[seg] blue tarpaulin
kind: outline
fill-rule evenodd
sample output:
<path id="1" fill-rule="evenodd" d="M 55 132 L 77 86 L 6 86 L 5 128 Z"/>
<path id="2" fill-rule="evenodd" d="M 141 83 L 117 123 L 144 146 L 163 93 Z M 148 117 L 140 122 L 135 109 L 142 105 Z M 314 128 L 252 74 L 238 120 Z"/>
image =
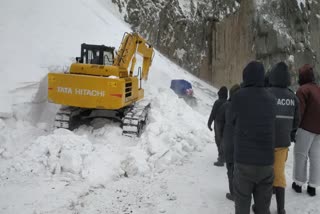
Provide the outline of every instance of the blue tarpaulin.
<path id="1" fill-rule="evenodd" d="M 181 95 L 190 95 L 190 92 L 192 92 L 192 87 L 191 83 L 183 79 L 179 79 L 177 80 L 173 80 L 171 81 L 171 85 L 170 87 L 176 94 Z"/>

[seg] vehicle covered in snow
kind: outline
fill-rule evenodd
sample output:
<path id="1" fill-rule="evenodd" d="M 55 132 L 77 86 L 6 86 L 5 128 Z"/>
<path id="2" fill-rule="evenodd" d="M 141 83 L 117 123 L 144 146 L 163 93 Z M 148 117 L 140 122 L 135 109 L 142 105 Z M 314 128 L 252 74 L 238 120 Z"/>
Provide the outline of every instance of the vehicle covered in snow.
<path id="1" fill-rule="evenodd" d="M 171 84 L 170 87 L 179 97 L 184 99 L 188 105 L 189 104 L 191 106 L 195 106 L 196 104 L 196 98 L 194 97 L 194 93 L 192 88 L 192 84 L 186 80 L 182 79 L 173 79 L 175 80 L 171 80 Z"/>
<path id="2" fill-rule="evenodd" d="M 177 79 L 175 80 L 171 80 L 171 85 L 170 87 L 177 95 L 182 96 L 191 96 L 193 95 L 193 91 L 191 83 L 183 79 Z"/>

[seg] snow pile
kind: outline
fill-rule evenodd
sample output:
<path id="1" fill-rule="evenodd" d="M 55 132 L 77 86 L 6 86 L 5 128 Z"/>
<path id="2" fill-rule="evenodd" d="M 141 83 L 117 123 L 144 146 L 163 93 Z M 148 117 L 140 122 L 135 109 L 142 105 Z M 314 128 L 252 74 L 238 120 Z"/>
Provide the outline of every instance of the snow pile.
<path id="1" fill-rule="evenodd" d="M 52 134 L 45 136 L 41 136 L 32 144 L 28 150 L 24 152 L 24 155 L 29 157 L 27 163 L 28 167 L 34 167 L 32 171 L 39 174 L 40 173 L 45 174 L 48 172 L 55 176 L 68 176 L 74 180 L 84 179 L 88 181 L 89 185 L 94 186 L 100 186 L 119 177 L 123 172 L 120 168 L 120 156 L 107 146 L 94 145 L 87 135 L 78 135 L 68 130 L 62 129 L 57 129 Z M 42 169 L 44 171 L 38 171 Z"/>
<path id="2" fill-rule="evenodd" d="M 141 149 L 137 148 L 129 153 L 124 160 L 121 161 L 121 169 L 124 170 L 125 174 L 125 176 L 129 177 L 137 175 L 144 175 L 150 172 L 151 170 L 151 168 L 148 162 L 148 160 L 150 156 L 151 155 Z"/>
<path id="3" fill-rule="evenodd" d="M 46 132 L 35 127 L 26 121 L 17 121 L 11 117 L 11 119 L 3 120 L 0 119 L 0 158 L 9 159 L 14 158 L 25 151 L 33 142 L 34 138 L 42 135 Z"/>
<path id="4" fill-rule="evenodd" d="M 176 95 L 169 89 L 162 89 L 160 88 L 157 96 L 152 103 L 150 123 L 147 128 L 146 133 L 146 139 L 143 139 L 147 142 L 148 147 L 147 151 L 152 155 L 151 160 L 158 171 L 173 163 L 179 163 L 192 152 L 200 150 L 204 144 L 210 142 L 211 138 L 204 126 L 205 122 L 199 113 L 195 112 L 191 107 L 186 105 L 182 99 L 173 99 Z"/>
<path id="5" fill-rule="evenodd" d="M 62 172 L 69 172 L 75 174 L 80 174 L 82 170 L 83 166 L 83 160 L 92 152 L 93 148 L 91 142 L 84 137 L 77 136 L 73 133 L 67 130 L 59 129 L 55 130 L 53 134 L 46 136 L 42 136 L 38 138 L 33 146 L 33 150 L 37 150 L 36 156 L 38 159 L 42 159 L 44 164 L 49 170 L 53 174 L 59 174 Z"/>
<path id="6" fill-rule="evenodd" d="M 90 133 L 89 137 L 94 146 L 94 151 L 91 156 L 90 154 L 85 162 L 86 169 L 82 176 L 85 178 L 89 178 L 90 184 L 99 185 L 105 185 L 108 181 L 116 180 L 121 176 L 129 177 L 137 175 L 144 175 L 152 170 L 148 162 L 149 154 L 144 149 L 139 147 L 141 139 L 137 138 L 129 138 L 121 135 L 122 131 L 120 127 L 116 125 L 111 121 L 105 121 L 95 120 L 92 125 L 97 127 L 100 122 L 105 124 L 100 128 L 94 129 L 91 127 L 84 126 L 79 128 L 76 132 L 78 134 L 86 134 Z"/>
<path id="7" fill-rule="evenodd" d="M 0 100 L 1 100 L 8 104 L 6 105 L 0 105 L 0 118 L 8 118 L 12 117 L 12 97 L 4 93 L 3 96 L 1 93 L 0 96 Z"/>
<path id="8" fill-rule="evenodd" d="M 125 173 L 120 167 L 122 157 L 118 154 L 114 152 L 110 148 L 106 147 L 102 147 L 96 146 L 94 152 L 90 153 L 83 163 L 82 177 L 88 180 L 90 186 L 103 186 L 107 183 L 116 180 Z"/>
<path id="9" fill-rule="evenodd" d="M 47 172 L 55 176 L 69 176 L 74 180 L 85 179 L 92 186 L 102 186 L 123 176 L 129 177 L 137 175 L 145 175 L 153 171 L 161 172 L 171 165 L 180 164 L 194 151 L 200 151 L 205 144 L 212 141 L 212 137 L 204 127 L 205 121 L 202 116 L 187 105 L 182 99 L 178 99 L 171 89 L 159 88 L 157 97 L 153 98 L 151 105 L 150 120 L 146 129 L 141 138 L 130 138 L 121 136 L 122 129 L 111 121 L 104 121 L 96 120 L 92 122 L 92 126 L 84 126 L 73 132 L 62 129 L 55 130 L 52 134 L 38 137 L 33 144 L 28 147 L 22 154 L 21 163 L 23 168 L 30 170 L 38 174 L 47 174 Z"/>

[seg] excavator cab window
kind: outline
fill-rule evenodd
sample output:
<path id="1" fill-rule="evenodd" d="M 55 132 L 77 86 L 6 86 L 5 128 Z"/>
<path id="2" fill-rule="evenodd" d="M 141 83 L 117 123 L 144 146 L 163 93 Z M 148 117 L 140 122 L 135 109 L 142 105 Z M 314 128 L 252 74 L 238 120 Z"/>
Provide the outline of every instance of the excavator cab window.
<path id="1" fill-rule="evenodd" d="M 83 43 L 81 46 L 81 56 L 76 58 L 77 62 L 80 63 L 89 64 L 108 65 L 113 65 L 114 57 L 114 47 L 110 47 L 102 45 L 95 45 L 87 44 Z"/>
<path id="2" fill-rule="evenodd" d="M 105 51 L 104 52 L 103 54 L 104 58 L 103 56 L 104 62 L 103 64 L 106 65 L 113 65 L 113 54 L 109 52 Z"/>

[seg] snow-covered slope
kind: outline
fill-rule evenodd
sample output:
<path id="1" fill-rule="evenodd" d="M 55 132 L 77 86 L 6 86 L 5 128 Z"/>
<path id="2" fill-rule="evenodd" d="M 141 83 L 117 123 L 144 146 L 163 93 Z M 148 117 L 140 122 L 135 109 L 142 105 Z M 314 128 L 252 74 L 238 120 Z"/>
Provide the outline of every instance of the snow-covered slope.
<path id="1" fill-rule="evenodd" d="M 214 89 L 190 75 L 157 52 L 148 79 L 144 84 L 147 98 L 151 100 L 152 106 L 149 125 L 140 139 L 122 137 L 120 126 L 109 121 L 97 120 L 90 126 L 84 126 L 73 132 L 65 130 L 51 130 L 52 122 L 58 106 L 46 102 L 46 74 L 50 71 L 62 71 L 67 69 L 74 57 L 79 54 L 81 42 L 119 46 L 124 32 L 130 31 L 129 26 L 121 20 L 115 6 L 109 1 L 98 0 L 64 1 L 60 0 L 52 1 L 31 0 L 27 2 L 14 0 L 3 2 L 0 11 L 0 45 L 3 49 L 0 59 L 2 78 L 1 82 L 0 99 L 1 106 L 7 106 L 2 112 L 12 117 L 0 120 L 0 175 L 2 190 L 0 194 L 0 213 L 39 213 L 67 213 L 73 201 L 93 188 L 102 187 L 124 177 L 141 176 L 149 176 L 181 163 L 194 152 L 202 150 L 213 138 L 213 134 L 207 131 L 206 122 L 215 94 Z M 192 108 L 170 90 L 170 81 L 174 78 L 183 78 L 193 82 L 195 95 L 198 99 L 198 105 Z"/>
<path id="2" fill-rule="evenodd" d="M 135 139 L 122 136 L 118 125 L 106 120 L 96 120 L 89 126 L 83 126 L 73 132 L 65 130 L 50 130 L 57 106 L 46 102 L 46 82 L 45 77 L 48 71 L 65 71 L 79 51 L 82 42 L 111 45 L 116 47 L 120 44 L 123 33 L 130 30 L 129 26 L 122 21 L 116 7 L 108 0 L 74 0 L 62 1 L 35 0 L 23 1 L 13 0 L 2 2 L 0 9 L 0 74 L 2 74 L 0 96 L 0 111 L 10 117 L 0 120 L 0 214 L 38 214 L 42 213 L 51 214 L 97 213 L 122 214 L 136 213 L 143 214 L 157 213 L 184 214 L 233 213 L 234 205 L 225 199 L 227 189 L 226 170 L 222 168 L 215 168 L 211 165 L 217 154 L 212 142 L 213 134 L 207 130 L 206 123 L 212 103 L 216 97 L 216 90 L 205 83 L 195 78 L 174 64 L 157 52 L 150 73 L 149 80 L 145 82 L 146 98 L 151 100 L 152 106 L 149 125 L 141 138 Z M 298 195 L 288 190 L 287 205 L 288 213 L 320 213 L 318 197 L 310 198 L 304 194 Z M 172 78 L 185 78 L 193 83 L 198 105 L 192 108 L 174 94 L 169 88 Z M 287 170 L 288 184 L 291 182 L 292 158 L 290 153 Z M 271 208 L 275 210 L 274 201 Z"/>

